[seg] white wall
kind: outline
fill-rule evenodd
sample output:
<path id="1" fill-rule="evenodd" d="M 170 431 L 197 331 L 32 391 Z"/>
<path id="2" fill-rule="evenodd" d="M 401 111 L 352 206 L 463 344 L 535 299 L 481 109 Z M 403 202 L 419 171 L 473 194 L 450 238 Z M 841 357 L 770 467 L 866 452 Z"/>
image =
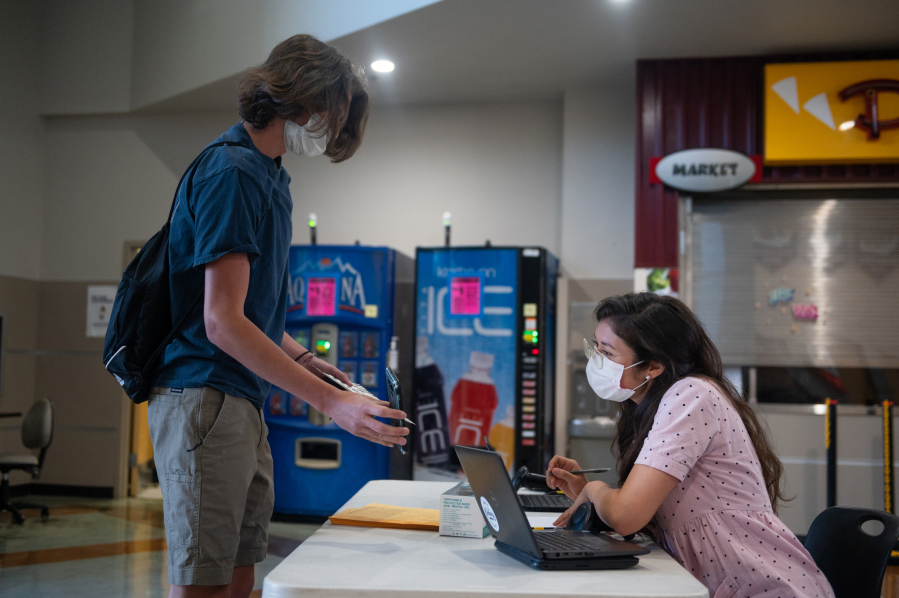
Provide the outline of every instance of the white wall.
<path id="1" fill-rule="evenodd" d="M 36 100 L 39 96 L 41 5 L 36 2 L 13 2 L 2 0 L 0 4 L 0 230 L 0 275 L 35 279 L 39 275 L 41 242 L 41 222 L 43 210 L 43 191 L 42 187 L 44 139 Z"/>
<path id="2" fill-rule="evenodd" d="M 222 7 L 211 0 L 146 2 L 141 0 L 14 2 L 0 0 L 0 152 L 0 274 L 38 280 L 45 285 L 119 280 L 124 242 L 147 240 L 164 222 L 179 175 L 201 149 L 239 119 L 236 113 L 136 114 L 134 108 L 230 75 L 263 59 L 271 44 L 239 54 L 246 64 L 236 65 L 234 52 L 210 53 L 203 49 L 244 44 L 258 43 L 237 36 L 247 5 L 224 0 L 231 23 L 204 20 L 204 14 Z M 563 100 L 393 108 L 375 107 L 364 144 L 355 157 L 343 164 L 288 155 L 283 162 L 292 176 L 295 244 L 308 242 L 307 214 L 319 214 L 319 243 L 388 245 L 412 256 L 416 246 L 443 245 L 442 213 L 453 212 L 453 245 L 543 245 L 559 256 L 570 277 L 630 279 L 633 259 L 633 83 L 629 82 L 608 90 L 571 90 Z M 262 15 L 251 38 L 270 36 L 272 44 L 293 32 L 289 20 L 276 23 Z M 430 2 L 423 0 L 399 0 L 379 6 L 380 16 Z M 290 13 L 315 15 L 322 2 L 295 2 Z M 284 0 L 269 0 L 259 10 L 285 9 Z M 186 17 L 176 29 L 167 26 L 173 15 Z M 94 472 L 105 480 L 115 473 L 110 469 Z M 327 40 L 330 30 L 314 31 Z M 608 255 L 596 258 L 597 246 Z"/>
<path id="3" fill-rule="evenodd" d="M 433 3 L 440 0 L 341 0 L 337 9 L 333 0 L 165 0 L 136 0 L 135 6 L 132 93 L 132 106 L 136 108 L 162 100 L 239 73 L 262 62 L 277 43 L 296 33 L 312 33 L 325 42 Z"/>
<path id="4" fill-rule="evenodd" d="M 559 250 L 559 212 L 561 177 L 561 107 L 558 102 L 432 107 L 373 112 L 363 145 L 355 156 L 343 164 L 331 164 L 325 159 L 308 160 L 291 155 L 285 156 L 285 165 L 291 174 L 294 203 L 294 243 L 308 243 L 307 214 L 314 211 L 319 217 L 318 242 L 389 245 L 411 256 L 416 246 L 443 245 L 442 213 L 452 212 L 452 245 L 481 245 L 488 239 L 494 244 L 543 245 L 556 254 Z"/>
<path id="5" fill-rule="evenodd" d="M 201 115 L 141 117 L 123 116 L 56 118 L 46 120 L 48 163 L 46 174 L 46 212 L 43 223 L 43 259 L 41 280 L 118 280 L 122 270 L 123 245 L 125 241 L 144 241 L 157 232 L 165 222 L 176 186 L 183 171 L 202 148 L 238 119 L 234 114 L 205 114 Z"/>
<path id="6" fill-rule="evenodd" d="M 292 177 L 291 188 L 294 200 L 294 243 L 308 243 L 307 214 L 315 210 L 320 220 L 318 243 L 354 243 L 390 245 L 411 256 L 417 246 L 443 244 L 442 213 L 453 212 L 453 244 L 535 244 L 559 252 L 559 212 L 561 177 L 561 106 L 556 102 L 499 105 L 436 107 L 374 112 L 363 146 L 350 161 L 334 165 L 325 158 L 307 159 L 288 154 L 283 163 Z M 238 120 L 235 114 L 142 117 L 127 116 L 56 118 L 46 121 L 50 167 L 47 171 L 42 280 L 117 280 L 121 273 L 123 242 L 150 238 L 164 223 L 179 176 L 201 148 Z"/>
<path id="7" fill-rule="evenodd" d="M 635 99 L 635 84 L 633 78 L 592 89 L 568 90 L 564 97 L 563 162 L 561 220 L 561 255 L 563 268 L 569 277 L 575 279 L 629 279 L 633 277 L 634 255 L 635 138 L 636 132 Z"/>
<path id="8" fill-rule="evenodd" d="M 76 114 L 126 112 L 130 107 L 130 95 L 133 16 L 133 0 L 93 0 L 89 2 L 66 0 L 44 0 L 42 14 L 42 62 L 38 71 L 43 86 L 40 101 L 43 114 Z"/>

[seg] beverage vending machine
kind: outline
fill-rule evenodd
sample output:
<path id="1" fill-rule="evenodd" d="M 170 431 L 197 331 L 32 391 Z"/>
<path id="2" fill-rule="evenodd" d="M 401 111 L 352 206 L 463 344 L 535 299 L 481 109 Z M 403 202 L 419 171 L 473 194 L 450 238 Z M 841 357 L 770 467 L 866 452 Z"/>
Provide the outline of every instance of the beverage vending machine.
<path id="1" fill-rule="evenodd" d="M 485 437 L 502 456 L 510 473 L 524 465 L 532 472 L 543 471 L 553 453 L 555 314 L 558 260 L 546 250 L 538 247 L 457 247 L 449 248 L 418 248 L 416 255 L 415 365 L 413 387 L 413 416 L 416 423 L 413 471 L 415 480 L 456 479 L 463 476 L 452 446 L 485 446 Z"/>
<path id="2" fill-rule="evenodd" d="M 321 359 L 339 368 L 354 382 L 362 385 L 379 398 L 387 400 L 385 368 L 388 364 L 397 371 L 402 386 L 411 387 L 412 366 L 413 262 L 411 258 L 385 247 L 305 245 L 291 247 L 289 258 L 289 284 L 286 332 Z M 263 408 L 274 465 L 275 513 L 288 515 L 321 517 L 331 515 L 369 480 L 390 478 L 409 479 L 411 475 L 411 458 L 402 457 L 399 452 L 357 437 L 341 429 L 324 414 L 307 405 L 301 398 L 273 386 Z"/>

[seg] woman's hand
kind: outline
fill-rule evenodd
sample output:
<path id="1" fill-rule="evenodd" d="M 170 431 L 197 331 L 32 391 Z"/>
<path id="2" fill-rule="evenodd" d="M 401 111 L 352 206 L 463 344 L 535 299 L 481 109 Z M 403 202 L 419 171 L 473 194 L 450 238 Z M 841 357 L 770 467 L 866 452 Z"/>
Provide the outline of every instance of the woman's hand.
<path id="1" fill-rule="evenodd" d="M 574 475 L 567 472 L 582 469 L 575 460 L 556 455 L 552 459 L 549 464 L 546 477 L 547 485 L 552 489 L 557 489 L 561 491 L 570 498 L 574 500 L 580 495 L 583 489 L 587 484 L 587 478 L 583 475 Z"/>
<path id="2" fill-rule="evenodd" d="M 321 377 L 321 373 L 328 374 L 339 380 L 345 384 L 350 385 L 351 383 L 349 379 L 345 373 L 334 366 L 317 357 L 313 357 L 312 359 L 305 363 L 305 367 L 316 376 Z"/>
<path id="3" fill-rule="evenodd" d="M 598 501 L 606 489 L 610 488 L 605 482 L 599 481 L 594 481 L 585 485 L 575 500 L 574 504 L 567 510 L 559 516 L 557 520 L 552 525 L 556 527 L 563 527 L 567 525 L 571 517 L 577 508 L 585 502 L 589 501 L 593 502 L 598 515 L 599 511 Z"/>
<path id="4" fill-rule="evenodd" d="M 650 522 L 668 496 L 680 482 L 677 478 L 646 465 L 635 465 L 621 489 L 612 488 L 607 484 L 597 481 L 586 484 L 579 495 L 575 505 L 558 518 L 556 525 L 564 525 L 574 512 L 575 507 L 587 500 L 593 503 L 600 518 L 622 536 L 636 533 Z"/>

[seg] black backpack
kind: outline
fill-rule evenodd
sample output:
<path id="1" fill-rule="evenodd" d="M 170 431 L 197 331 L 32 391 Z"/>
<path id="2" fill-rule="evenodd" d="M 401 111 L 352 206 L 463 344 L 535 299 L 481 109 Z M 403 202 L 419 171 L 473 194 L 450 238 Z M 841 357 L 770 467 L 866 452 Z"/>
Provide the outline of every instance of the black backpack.
<path id="1" fill-rule="evenodd" d="M 160 356 L 188 315 L 192 313 L 203 294 L 199 294 L 185 313 L 173 327 L 169 291 L 169 266 L 168 253 L 170 228 L 179 189 L 186 178 L 207 151 L 225 145 L 247 147 L 244 143 L 230 142 L 219 142 L 207 146 L 188 167 L 178 184 L 166 224 L 146 243 L 124 271 L 117 291 L 104 342 L 103 359 L 106 368 L 117 380 L 134 403 L 141 403 L 149 399 L 150 382 Z"/>

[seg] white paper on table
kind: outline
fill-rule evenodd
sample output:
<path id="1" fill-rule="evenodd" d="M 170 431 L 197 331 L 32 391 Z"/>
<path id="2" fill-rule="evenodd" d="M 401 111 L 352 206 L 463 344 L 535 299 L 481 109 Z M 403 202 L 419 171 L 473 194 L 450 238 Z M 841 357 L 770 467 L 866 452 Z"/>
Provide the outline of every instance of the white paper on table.
<path id="1" fill-rule="evenodd" d="M 526 514 L 532 528 L 537 527 L 553 527 L 553 522 L 562 514 L 560 513 L 526 512 Z"/>

